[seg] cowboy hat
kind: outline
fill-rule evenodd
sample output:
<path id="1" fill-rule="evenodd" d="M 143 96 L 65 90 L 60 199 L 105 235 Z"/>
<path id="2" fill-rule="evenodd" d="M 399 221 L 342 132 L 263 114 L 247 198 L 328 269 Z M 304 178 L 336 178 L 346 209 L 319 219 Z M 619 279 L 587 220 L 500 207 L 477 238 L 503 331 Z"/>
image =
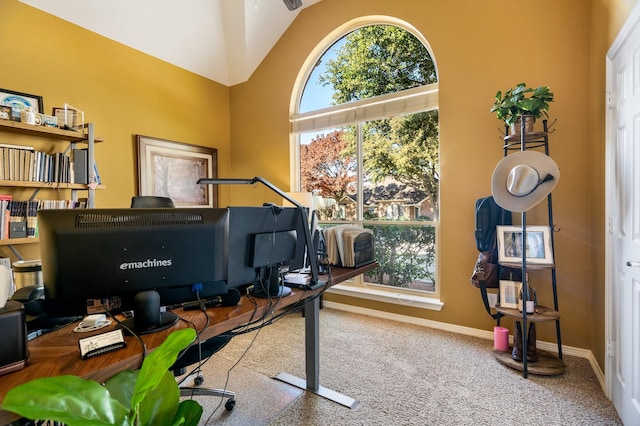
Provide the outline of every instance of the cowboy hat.
<path id="1" fill-rule="evenodd" d="M 541 202 L 557 185 L 560 175 L 559 169 L 555 161 L 545 154 L 535 151 L 520 151 L 506 156 L 497 164 L 492 177 L 492 192 L 495 202 L 504 209 L 514 212 L 524 212 Z"/>

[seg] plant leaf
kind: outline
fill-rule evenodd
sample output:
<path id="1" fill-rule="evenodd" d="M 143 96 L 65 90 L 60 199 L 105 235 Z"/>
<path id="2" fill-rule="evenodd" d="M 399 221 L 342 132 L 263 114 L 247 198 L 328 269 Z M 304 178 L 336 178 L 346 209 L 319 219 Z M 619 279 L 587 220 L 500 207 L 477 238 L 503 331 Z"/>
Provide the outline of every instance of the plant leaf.
<path id="1" fill-rule="evenodd" d="M 187 426 L 197 426 L 200 419 L 203 413 L 203 409 L 201 405 L 197 402 L 193 400 L 184 400 L 179 404 L 178 409 L 174 417 L 172 424 L 174 426 L 182 425 Z"/>
<path id="2" fill-rule="evenodd" d="M 521 100 L 519 104 L 521 109 L 525 111 L 533 111 L 535 108 L 537 103 L 538 102 L 534 99 L 527 98 L 529 99 L 525 99 Z"/>
<path id="3" fill-rule="evenodd" d="M 117 400 L 125 407 L 129 410 L 131 410 L 130 404 L 139 370 L 132 371 L 128 370 L 125 370 L 114 376 L 106 382 L 104 386 L 107 388 L 112 398 Z"/>
<path id="4" fill-rule="evenodd" d="M 138 417 L 140 424 L 149 425 L 171 425 L 176 412 L 178 411 L 179 402 L 179 387 L 173 374 L 167 369 L 157 387 L 149 391 L 145 399 L 141 401 L 139 408 L 139 415 Z"/>
<path id="5" fill-rule="evenodd" d="M 125 425 L 128 421 L 129 410 L 115 399 L 111 398 L 108 390 L 97 382 L 80 378 L 75 376 L 66 375 L 36 379 L 11 389 L 6 395 L 2 404 L 3 409 L 33 420 L 35 419 L 57 421 L 62 422 L 70 426 L 78 425 L 82 426 L 105 425 Z"/>
<path id="6" fill-rule="evenodd" d="M 131 406 L 134 411 L 137 411 L 137 407 L 146 396 L 148 392 L 156 387 L 160 382 L 167 371 L 175 362 L 179 353 L 195 340 L 195 331 L 190 328 L 186 328 L 170 333 L 165 341 L 157 348 L 146 357 L 143 363 L 137 380 L 131 402 Z"/>

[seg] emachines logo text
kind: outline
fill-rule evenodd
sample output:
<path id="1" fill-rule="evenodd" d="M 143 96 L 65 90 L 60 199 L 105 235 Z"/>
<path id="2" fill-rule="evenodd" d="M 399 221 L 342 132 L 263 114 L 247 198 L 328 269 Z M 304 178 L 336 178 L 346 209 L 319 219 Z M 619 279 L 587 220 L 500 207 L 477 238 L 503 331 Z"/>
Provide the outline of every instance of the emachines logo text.
<path id="1" fill-rule="evenodd" d="M 155 259 L 148 259 L 143 261 L 133 262 L 124 263 L 120 264 L 120 270 L 127 270 L 144 269 L 153 268 L 168 267 L 172 266 L 172 260 L 168 259 L 163 260 Z"/>

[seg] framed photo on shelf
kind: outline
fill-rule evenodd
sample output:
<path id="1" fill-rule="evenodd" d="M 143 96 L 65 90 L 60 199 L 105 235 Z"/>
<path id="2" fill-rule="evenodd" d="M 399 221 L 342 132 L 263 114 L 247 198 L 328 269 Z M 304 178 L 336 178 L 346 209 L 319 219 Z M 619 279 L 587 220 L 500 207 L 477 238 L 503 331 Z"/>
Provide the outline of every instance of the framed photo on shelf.
<path id="1" fill-rule="evenodd" d="M 519 305 L 520 293 L 522 287 L 522 283 L 520 282 L 504 280 L 500 280 L 499 285 L 500 307 L 507 308 L 518 309 Z"/>
<path id="2" fill-rule="evenodd" d="M 65 103 L 63 107 L 54 107 L 52 110 L 52 116 L 56 117 L 58 125 L 58 127 L 69 130 L 73 130 L 80 131 L 84 128 L 84 112 L 73 107 Z"/>
<path id="3" fill-rule="evenodd" d="M 12 116 L 12 106 L 0 105 L 0 119 L 7 120 L 11 120 Z"/>
<path id="4" fill-rule="evenodd" d="M 12 116 L 14 121 L 20 121 L 20 117 L 21 111 L 31 107 L 39 113 L 44 113 L 44 105 L 42 96 L 35 95 L 4 89 L 0 89 L 0 105 L 8 106 L 12 108 Z"/>
<path id="5" fill-rule="evenodd" d="M 202 178 L 217 178 L 217 149 L 210 148 L 139 135 L 136 135 L 136 140 L 138 160 L 138 196 L 159 196 L 171 198 L 177 207 L 218 207 L 217 185 L 201 185 L 196 182 Z"/>
<path id="6" fill-rule="evenodd" d="M 552 254 L 550 227 L 546 226 L 526 226 L 526 260 L 528 264 L 545 265 L 553 265 L 553 252 Z M 521 226 L 497 226 L 498 263 L 510 263 L 521 264 L 523 257 L 523 234 Z"/>

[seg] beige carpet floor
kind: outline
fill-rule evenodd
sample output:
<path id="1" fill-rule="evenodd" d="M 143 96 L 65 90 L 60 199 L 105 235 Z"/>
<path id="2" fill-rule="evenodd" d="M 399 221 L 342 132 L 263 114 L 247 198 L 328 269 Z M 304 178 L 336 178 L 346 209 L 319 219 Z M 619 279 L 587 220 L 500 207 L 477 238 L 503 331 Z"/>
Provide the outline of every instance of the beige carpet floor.
<path id="1" fill-rule="evenodd" d="M 622 425 L 611 403 L 605 396 L 587 360 L 565 355 L 566 372 L 560 376 L 538 376 L 530 374 L 525 380 L 522 374 L 497 362 L 492 354 L 493 341 L 324 308 L 321 312 L 321 348 L 320 381 L 323 386 L 358 400 L 357 408 L 351 409 L 270 378 L 281 371 L 304 378 L 304 319 L 298 314 L 289 315 L 260 331 L 238 336 L 204 366 L 205 385 L 230 389 L 237 393 L 237 404 L 233 412 L 226 412 L 220 399 L 200 398 L 205 410 L 201 424 L 244 425 L 514 425 Z"/>

